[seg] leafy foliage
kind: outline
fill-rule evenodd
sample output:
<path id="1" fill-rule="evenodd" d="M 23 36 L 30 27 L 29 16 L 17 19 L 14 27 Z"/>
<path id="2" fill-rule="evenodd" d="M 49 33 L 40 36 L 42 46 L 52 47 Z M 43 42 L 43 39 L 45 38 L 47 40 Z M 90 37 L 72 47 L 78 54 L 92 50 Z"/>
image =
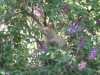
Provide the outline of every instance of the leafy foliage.
<path id="1" fill-rule="evenodd" d="M 0 74 L 3 75 L 99 75 L 100 73 L 100 59 L 99 61 L 100 55 L 99 47 L 100 45 L 100 41 L 99 36 L 100 38 L 99 30 L 100 26 L 100 1 L 98 0 L 0 0 Z M 67 47 L 61 48 L 54 46 L 46 44 L 46 42 L 45 38 L 41 29 L 41 26 L 47 26 L 51 24 L 54 28 L 56 33 L 60 34 L 66 38 L 67 37 L 66 41 Z M 92 57 L 89 60 L 88 57 Z"/>

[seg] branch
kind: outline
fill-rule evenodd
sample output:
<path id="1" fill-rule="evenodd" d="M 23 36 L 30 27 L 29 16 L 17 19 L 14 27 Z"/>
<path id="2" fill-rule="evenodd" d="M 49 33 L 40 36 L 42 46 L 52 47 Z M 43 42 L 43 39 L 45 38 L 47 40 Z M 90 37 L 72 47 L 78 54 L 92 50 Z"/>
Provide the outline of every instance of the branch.
<path id="1" fill-rule="evenodd" d="M 26 11 L 37 23 L 40 27 L 44 25 L 43 24 L 42 25 L 33 13 L 26 10 Z"/>
<path id="2" fill-rule="evenodd" d="M 39 44 L 42 48 L 42 44 L 40 40 L 35 36 L 32 37 L 35 38 L 37 42 L 38 44 L 39 42 Z"/>
<path id="3" fill-rule="evenodd" d="M 18 12 L 14 11 L 15 12 L 11 14 L 13 15 L 17 14 L 27 11 L 25 10 L 21 11 Z"/>
<path id="4" fill-rule="evenodd" d="M 46 19 L 46 13 L 43 9 L 43 15 L 44 13 L 43 18 L 43 22 L 44 26 L 47 26 Z"/>
<path id="5" fill-rule="evenodd" d="M 75 25 L 81 21 L 82 17 L 83 16 L 78 16 L 77 23 L 76 21 Z"/>

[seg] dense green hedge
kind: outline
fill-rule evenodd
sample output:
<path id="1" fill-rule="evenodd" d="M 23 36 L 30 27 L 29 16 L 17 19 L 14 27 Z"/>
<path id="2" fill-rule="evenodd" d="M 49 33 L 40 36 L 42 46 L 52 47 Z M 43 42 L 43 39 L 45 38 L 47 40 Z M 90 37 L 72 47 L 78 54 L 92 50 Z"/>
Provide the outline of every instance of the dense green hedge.
<path id="1" fill-rule="evenodd" d="M 99 36 L 100 37 L 99 29 L 100 21 L 100 0 L 0 0 L 0 75 L 99 75 L 100 73 L 100 54 L 99 50 L 100 42 Z M 67 38 L 66 41 L 67 47 L 65 48 L 60 48 L 56 46 L 48 45 L 47 46 L 46 41 L 42 30 L 41 29 L 41 25 L 47 26 L 51 24 L 54 28 L 56 33 L 61 35 Z"/>

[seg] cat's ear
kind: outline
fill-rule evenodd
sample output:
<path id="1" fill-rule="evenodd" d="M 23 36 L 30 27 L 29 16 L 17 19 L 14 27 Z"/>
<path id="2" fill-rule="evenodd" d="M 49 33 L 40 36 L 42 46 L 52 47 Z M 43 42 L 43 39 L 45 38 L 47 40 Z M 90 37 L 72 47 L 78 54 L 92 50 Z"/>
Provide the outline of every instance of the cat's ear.
<path id="1" fill-rule="evenodd" d="M 50 25 L 47 27 L 50 29 L 52 29 L 52 26 Z"/>

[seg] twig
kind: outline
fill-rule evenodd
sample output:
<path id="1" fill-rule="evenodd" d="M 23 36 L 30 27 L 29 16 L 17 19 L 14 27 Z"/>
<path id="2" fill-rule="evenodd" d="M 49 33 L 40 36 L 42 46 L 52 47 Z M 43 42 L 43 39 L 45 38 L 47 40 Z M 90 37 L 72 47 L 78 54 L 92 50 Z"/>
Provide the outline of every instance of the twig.
<path id="1" fill-rule="evenodd" d="M 41 41 L 35 36 L 32 37 L 35 38 L 35 39 L 39 44 L 42 48 L 42 44 Z"/>
<path id="2" fill-rule="evenodd" d="M 75 25 L 81 21 L 82 17 L 83 16 L 79 16 L 76 23 L 75 24 Z"/>
<path id="3" fill-rule="evenodd" d="M 32 12 L 26 11 L 37 23 L 40 27 L 44 25 L 42 24 L 41 24 L 34 14 Z"/>
<path id="4" fill-rule="evenodd" d="M 46 19 L 46 13 L 43 9 L 43 15 L 44 13 L 43 18 L 43 22 L 44 26 L 47 26 Z"/>
<path id="5" fill-rule="evenodd" d="M 26 11 L 27 10 L 24 10 L 22 11 L 17 12 L 11 14 L 13 15 L 18 14 Z"/>

